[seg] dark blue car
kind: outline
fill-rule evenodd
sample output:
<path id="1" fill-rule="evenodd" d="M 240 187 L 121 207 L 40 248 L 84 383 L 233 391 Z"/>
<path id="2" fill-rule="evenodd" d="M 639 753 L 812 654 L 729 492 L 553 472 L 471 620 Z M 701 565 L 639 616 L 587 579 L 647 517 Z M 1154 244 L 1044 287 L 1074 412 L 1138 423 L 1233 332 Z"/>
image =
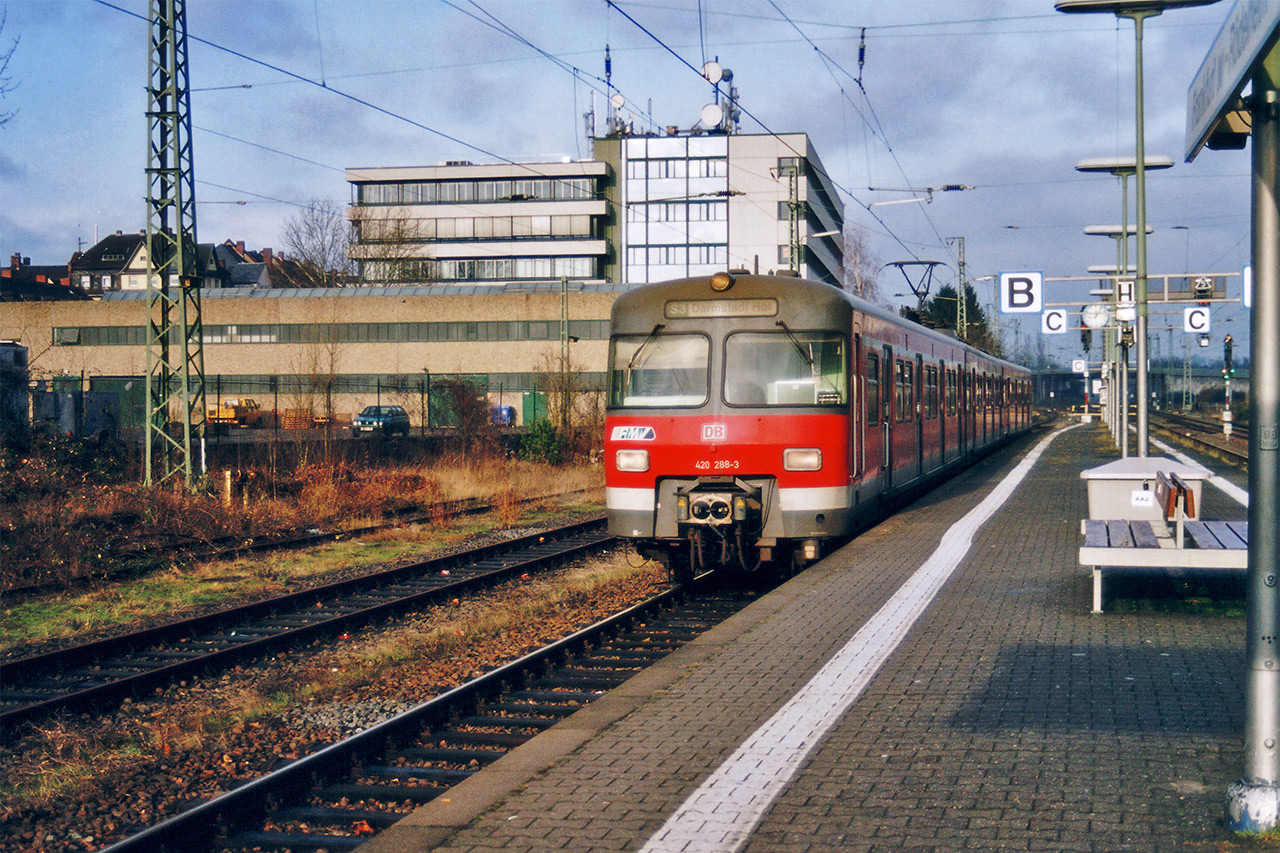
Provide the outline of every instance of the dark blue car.
<path id="1" fill-rule="evenodd" d="M 410 422 L 408 414 L 400 405 L 370 405 L 352 420 L 352 431 L 355 436 L 366 434 L 393 435 L 398 433 L 407 436 L 410 431 Z"/>

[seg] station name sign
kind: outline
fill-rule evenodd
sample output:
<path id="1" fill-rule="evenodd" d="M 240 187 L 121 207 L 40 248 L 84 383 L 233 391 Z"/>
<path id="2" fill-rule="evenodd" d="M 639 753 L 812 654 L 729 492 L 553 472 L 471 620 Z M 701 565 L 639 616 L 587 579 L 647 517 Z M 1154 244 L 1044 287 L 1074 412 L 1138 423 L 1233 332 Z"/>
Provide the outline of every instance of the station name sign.
<path id="1" fill-rule="evenodd" d="M 1205 145 L 1215 125 L 1230 102 L 1244 85 L 1255 63 L 1271 44 L 1280 21 L 1280 4 L 1272 0 L 1237 0 L 1188 90 L 1186 161 L 1191 161 Z"/>
<path id="2" fill-rule="evenodd" d="M 772 298 L 760 298 L 756 299 L 720 300 L 676 300 L 668 301 L 665 306 L 665 316 L 669 319 L 692 319 L 726 317 L 767 317 L 776 315 L 778 310 L 777 300 Z"/>

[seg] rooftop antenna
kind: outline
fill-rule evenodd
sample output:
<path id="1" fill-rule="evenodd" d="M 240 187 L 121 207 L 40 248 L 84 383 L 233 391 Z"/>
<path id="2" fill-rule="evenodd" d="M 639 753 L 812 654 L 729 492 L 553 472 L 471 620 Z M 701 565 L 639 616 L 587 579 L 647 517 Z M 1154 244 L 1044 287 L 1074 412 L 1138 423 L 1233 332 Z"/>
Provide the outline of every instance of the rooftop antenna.
<path id="1" fill-rule="evenodd" d="M 733 72 L 720 64 L 718 58 L 704 64 L 701 70 L 702 76 L 713 85 L 714 93 L 713 103 L 703 106 L 700 123 L 707 130 L 718 130 L 728 134 L 737 132 L 740 113 L 737 105 L 738 91 L 733 85 Z M 728 89 L 724 104 L 721 103 L 721 86 L 722 82 Z"/>
<path id="2" fill-rule="evenodd" d="M 608 44 L 606 44 L 605 59 L 605 73 L 606 91 L 609 95 L 609 103 L 606 126 L 606 136 L 619 136 L 624 135 L 624 123 L 617 113 L 625 104 L 625 99 L 621 94 L 614 91 L 611 83 L 612 69 L 612 63 Z"/>

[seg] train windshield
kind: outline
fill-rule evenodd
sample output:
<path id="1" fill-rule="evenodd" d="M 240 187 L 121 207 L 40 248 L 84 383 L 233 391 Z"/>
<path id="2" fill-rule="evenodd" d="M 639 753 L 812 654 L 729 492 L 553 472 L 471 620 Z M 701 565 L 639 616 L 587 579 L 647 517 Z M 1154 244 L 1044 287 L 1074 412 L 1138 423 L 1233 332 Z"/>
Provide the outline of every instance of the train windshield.
<path id="1" fill-rule="evenodd" d="M 780 323 L 781 332 L 746 332 L 729 335 L 725 345 L 725 401 L 731 405 L 758 406 L 846 405 L 848 398 L 846 345 L 844 337 L 836 333 L 794 331 Z"/>
<path id="2" fill-rule="evenodd" d="M 610 405 L 632 407 L 666 407 L 701 406 L 708 400 L 709 375 L 709 340 L 703 335 L 661 333 L 661 326 L 657 326 L 649 336 L 614 336 L 610 346 Z"/>

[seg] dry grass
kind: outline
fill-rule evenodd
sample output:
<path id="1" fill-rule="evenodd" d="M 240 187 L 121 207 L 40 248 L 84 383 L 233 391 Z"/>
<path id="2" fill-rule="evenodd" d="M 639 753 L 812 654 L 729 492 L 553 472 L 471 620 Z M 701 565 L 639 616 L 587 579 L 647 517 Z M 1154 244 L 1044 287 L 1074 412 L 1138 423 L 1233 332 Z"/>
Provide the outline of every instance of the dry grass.
<path id="1" fill-rule="evenodd" d="M 86 469 L 83 458 L 72 463 L 34 455 L 28 458 L 6 458 L 0 466 L 0 593 L 23 589 L 61 588 L 154 563 L 149 554 L 168 552 L 171 548 L 232 539 L 267 537 L 280 531 L 314 527 L 340 529 L 386 520 L 406 511 L 431 512 L 444 502 L 473 498 L 498 502 L 508 518 L 517 499 L 600 486 L 601 470 L 593 466 L 558 468 L 521 461 L 484 458 L 474 461 L 459 458 L 414 465 L 357 470 L 345 465 L 327 466 L 307 465 L 274 479 L 259 471 L 237 471 L 232 496 L 222 495 L 222 472 L 213 472 L 206 490 L 190 496 L 167 487 L 145 488 L 130 482 L 119 470 Z"/>
<path id="2" fill-rule="evenodd" d="M 20 760 L 8 764 L 2 789 L 8 809 L 40 809 L 125 769 L 199 750 L 221 752 L 234 747 L 246 732 L 278 730 L 282 714 L 314 703 L 355 700 L 407 691 L 416 703 L 424 698 L 424 683 L 440 687 L 471 676 L 475 668 L 486 667 L 530 650 L 552 636 L 573 631 L 581 620 L 599 618 L 591 609 L 609 608 L 610 589 L 627 585 L 632 596 L 663 586 L 666 575 L 653 563 L 633 568 L 621 554 L 511 583 L 498 590 L 435 607 L 406 623 L 363 633 L 315 657 L 285 658 L 204 684 L 184 682 L 178 694 L 135 707 L 128 704 L 111 717 L 83 731 L 59 720 L 41 727 Z"/>
<path id="3" fill-rule="evenodd" d="M 602 479 L 598 468 L 554 468 L 529 462 L 455 459 L 433 464 L 361 471 L 344 468 L 304 468 L 274 483 L 259 477 L 242 477 L 241 494 L 228 506 L 214 493 L 185 495 L 166 488 L 145 489 L 135 484 L 110 486 L 78 484 L 35 461 L 18 472 L 0 472 L 0 481 L 7 476 L 10 500 L 0 500 L 0 592 L 39 583 L 42 592 L 6 595 L 0 615 L 0 651 L 195 608 L 206 608 L 233 599 L 281 593 L 324 575 L 421 558 L 424 550 L 451 547 L 484 529 L 528 523 L 532 514 L 556 501 L 519 502 L 526 498 L 597 487 Z M 354 541 L 339 542 L 303 552 L 207 563 L 183 562 L 145 573 L 121 572 L 126 551 L 177 542 L 209 541 L 225 535 L 250 540 L 284 530 L 315 527 L 338 530 L 384 520 L 405 509 L 427 514 L 431 522 L 395 528 Z M 446 516 L 449 502 L 471 498 L 491 501 L 496 509 L 491 518 L 459 521 Z"/>

